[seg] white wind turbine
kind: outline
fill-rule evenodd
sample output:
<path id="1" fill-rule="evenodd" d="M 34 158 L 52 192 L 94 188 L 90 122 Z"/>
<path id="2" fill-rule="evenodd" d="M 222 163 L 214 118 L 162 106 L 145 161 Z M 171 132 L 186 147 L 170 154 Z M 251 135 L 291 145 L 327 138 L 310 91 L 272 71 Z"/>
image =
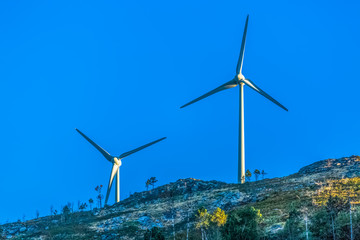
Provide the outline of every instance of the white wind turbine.
<path id="1" fill-rule="evenodd" d="M 243 88 L 245 84 L 268 99 L 280 107 L 287 111 L 289 110 L 286 108 L 268 94 L 262 90 L 249 79 L 245 78 L 242 72 L 243 61 L 244 55 L 246 36 L 249 17 L 249 14 L 246 19 L 246 21 L 242 41 L 241 46 L 240 53 L 236 69 L 236 74 L 234 78 L 230 81 L 201 96 L 186 104 L 180 107 L 182 108 L 187 106 L 207 97 L 223 90 L 235 87 L 238 85 L 240 86 L 240 104 L 239 135 L 239 142 L 238 165 L 238 183 L 244 183 L 245 179 L 245 166 L 244 127 L 244 99 Z"/>
<path id="2" fill-rule="evenodd" d="M 117 157 L 113 156 L 112 157 L 109 153 L 94 142 L 79 130 L 77 128 L 76 131 L 80 134 L 99 151 L 107 160 L 113 164 L 110 176 L 110 178 L 106 195 L 105 202 L 105 206 L 107 203 L 108 199 L 112 185 L 115 175 L 116 175 L 115 197 L 115 202 L 119 202 L 120 200 L 120 173 L 119 169 L 122 164 L 122 159 L 145 148 L 150 146 L 167 138 L 165 137 L 149 143 L 130 151 L 124 153 Z"/>

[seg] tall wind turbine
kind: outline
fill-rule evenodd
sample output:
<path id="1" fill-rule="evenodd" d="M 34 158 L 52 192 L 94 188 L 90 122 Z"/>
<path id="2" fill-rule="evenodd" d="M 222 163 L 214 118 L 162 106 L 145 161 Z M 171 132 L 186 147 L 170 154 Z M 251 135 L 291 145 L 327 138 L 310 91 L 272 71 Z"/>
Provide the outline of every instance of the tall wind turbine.
<path id="1" fill-rule="evenodd" d="M 150 146 L 167 138 L 165 137 L 149 143 L 130 151 L 124 153 L 117 157 L 113 156 L 112 157 L 109 153 L 94 142 L 79 130 L 77 128 L 76 131 L 80 134 L 99 151 L 107 160 L 113 164 L 110 176 L 110 178 L 106 195 L 105 202 L 105 206 L 107 203 L 108 199 L 112 185 L 115 175 L 116 175 L 115 196 L 115 202 L 119 202 L 120 200 L 120 173 L 119 169 L 122 164 L 122 159 L 145 148 Z"/>
<path id="2" fill-rule="evenodd" d="M 249 15 L 247 15 L 242 41 L 239 58 L 236 69 L 236 74 L 234 78 L 230 81 L 201 96 L 186 104 L 180 107 L 183 108 L 216 93 L 227 89 L 236 87 L 238 84 L 240 87 L 240 105 L 239 109 L 240 113 L 239 126 L 239 142 L 238 165 L 238 183 L 245 183 L 245 151 L 244 128 L 244 97 L 243 88 L 245 84 L 274 103 L 288 112 L 288 109 L 286 108 L 273 98 L 261 89 L 253 82 L 249 79 L 245 78 L 242 72 L 246 38 Z"/>

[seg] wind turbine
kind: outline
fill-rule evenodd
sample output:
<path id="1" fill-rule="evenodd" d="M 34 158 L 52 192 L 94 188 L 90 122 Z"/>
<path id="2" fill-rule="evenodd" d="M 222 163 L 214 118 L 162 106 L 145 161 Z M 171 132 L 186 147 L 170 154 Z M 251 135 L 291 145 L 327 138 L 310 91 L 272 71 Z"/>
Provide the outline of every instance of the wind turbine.
<path id="1" fill-rule="evenodd" d="M 119 202 L 120 200 L 120 173 L 119 169 L 122 164 L 122 159 L 145 148 L 150 146 L 167 138 L 165 137 L 149 143 L 137 148 L 130 151 L 124 153 L 117 157 L 113 156 L 112 157 L 109 153 L 94 142 L 79 130 L 77 128 L 76 131 L 80 134 L 99 151 L 107 160 L 113 164 L 110 176 L 110 178 L 106 195 L 105 202 L 105 206 L 107 203 L 108 199 L 112 185 L 115 175 L 116 175 L 115 197 L 115 202 Z"/>
<path id="2" fill-rule="evenodd" d="M 243 35 L 239 57 L 236 69 L 236 74 L 234 78 L 230 81 L 199 97 L 180 107 L 183 108 L 218 92 L 228 89 L 233 88 L 239 85 L 240 87 L 240 104 L 239 109 L 240 113 L 239 126 L 239 142 L 238 165 L 238 183 L 245 183 L 245 150 L 244 127 L 244 94 L 243 89 L 245 84 L 274 103 L 283 109 L 287 111 L 289 110 L 261 89 L 253 82 L 249 79 L 244 77 L 242 73 L 245 45 L 249 16 L 248 14 L 246 21 Z"/>

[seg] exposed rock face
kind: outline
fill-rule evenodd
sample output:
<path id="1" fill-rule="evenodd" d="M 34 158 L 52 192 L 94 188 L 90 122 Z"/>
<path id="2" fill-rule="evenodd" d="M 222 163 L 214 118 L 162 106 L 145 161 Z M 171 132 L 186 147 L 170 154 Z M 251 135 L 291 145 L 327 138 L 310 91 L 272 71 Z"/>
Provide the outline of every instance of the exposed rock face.
<path id="1" fill-rule="evenodd" d="M 350 156 L 352 157 L 347 157 L 336 159 L 329 159 L 321 161 L 316 162 L 310 165 L 304 167 L 300 169 L 298 173 L 301 174 L 318 174 L 325 173 L 325 175 L 334 174 L 332 173 L 337 172 L 336 177 L 351 177 L 358 176 L 360 172 L 360 157 L 358 156 Z"/>
<path id="2" fill-rule="evenodd" d="M 155 226 L 165 228 L 168 235 L 172 230 L 172 224 L 175 223 L 175 228 L 177 232 L 185 231 L 188 220 L 191 228 L 194 228 L 194 214 L 199 207 L 204 206 L 210 212 L 219 207 L 227 211 L 247 204 L 251 204 L 260 209 L 264 217 L 272 220 L 266 221 L 268 234 L 273 234 L 281 230 L 284 225 L 284 209 L 289 202 L 296 198 L 309 199 L 319 185 L 315 184 L 329 178 L 339 178 L 360 176 L 360 158 L 356 156 L 342 158 L 323 160 L 302 168 L 298 172 L 287 177 L 268 179 L 242 184 L 228 184 L 217 181 L 204 181 L 190 178 L 186 179 L 181 179 L 173 183 L 161 186 L 152 190 L 136 193 L 121 202 L 105 208 L 91 211 L 73 213 L 66 217 L 62 216 L 50 216 L 24 222 L 11 223 L 0 226 L 0 239 L 45 239 L 142 239 L 145 231 Z"/>

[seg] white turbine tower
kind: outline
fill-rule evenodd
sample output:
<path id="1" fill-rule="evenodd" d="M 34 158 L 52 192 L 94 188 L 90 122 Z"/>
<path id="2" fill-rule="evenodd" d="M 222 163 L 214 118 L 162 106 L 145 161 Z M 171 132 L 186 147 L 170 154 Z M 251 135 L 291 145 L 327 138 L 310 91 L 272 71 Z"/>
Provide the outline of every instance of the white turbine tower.
<path id="1" fill-rule="evenodd" d="M 187 106 L 207 97 L 223 90 L 235 87 L 238 85 L 240 86 L 240 105 L 239 134 L 239 143 L 238 166 L 238 183 L 244 183 L 245 179 L 245 163 L 244 124 L 244 96 L 243 89 L 244 85 L 248 86 L 282 108 L 287 111 L 289 110 L 286 108 L 268 94 L 262 90 L 249 79 L 245 78 L 242 72 L 243 61 L 244 55 L 246 36 L 249 17 L 249 14 L 246 19 L 246 21 L 242 41 L 241 46 L 240 53 L 236 69 L 236 74 L 234 78 L 230 81 L 201 96 L 190 102 L 180 107 L 182 108 Z"/>
<path id="2" fill-rule="evenodd" d="M 116 175 L 115 197 L 115 202 L 119 202 L 120 200 L 120 173 L 119 169 L 122 164 L 122 159 L 145 148 L 150 146 L 167 138 L 165 137 L 149 143 L 130 151 L 124 153 L 117 157 L 113 156 L 112 157 L 109 153 L 94 142 L 79 130 L 77 128 L 76 130 L 77 132 L 81 134 L 84 138 L 96 148 L 107 160 L 113 164 L 110 176 L 110 178 L 106 195 L 105 202 L 105 206 L 107 203 L 108 199 L 112 185 L 115 175 Z"/>

